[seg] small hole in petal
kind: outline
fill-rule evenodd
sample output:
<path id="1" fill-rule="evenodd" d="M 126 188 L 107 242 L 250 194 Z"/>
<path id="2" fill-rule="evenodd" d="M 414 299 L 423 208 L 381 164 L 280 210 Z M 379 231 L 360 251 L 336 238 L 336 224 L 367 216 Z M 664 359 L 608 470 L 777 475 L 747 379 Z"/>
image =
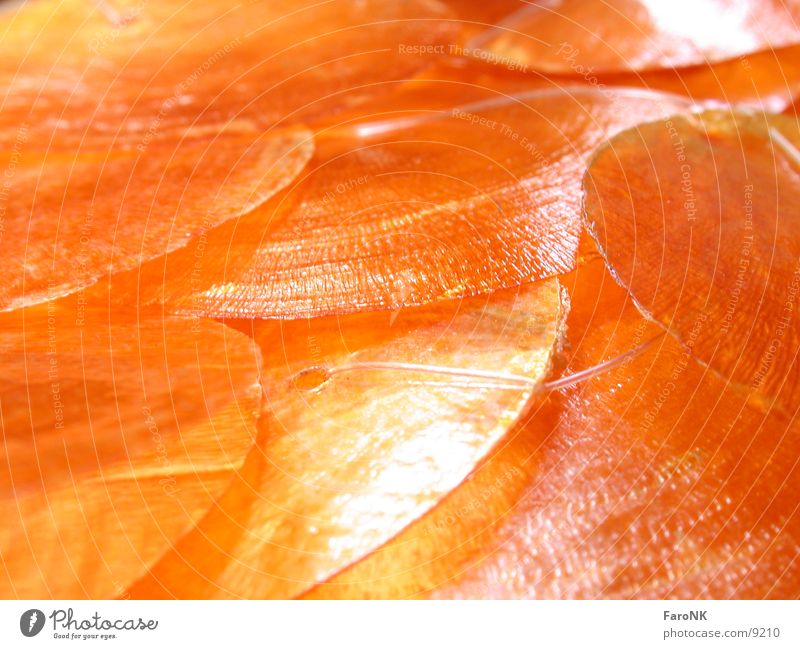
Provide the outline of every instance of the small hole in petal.
<path id="1" fill-rule="evenodd" d="M 298 390 L 305 391 L 313 391 L 319 389 L 330 379 L 331 373 L 327 368 L 320 366 L 313 366 L 303 370 L 296 374 L 293 380 L 293 384 Z"/>

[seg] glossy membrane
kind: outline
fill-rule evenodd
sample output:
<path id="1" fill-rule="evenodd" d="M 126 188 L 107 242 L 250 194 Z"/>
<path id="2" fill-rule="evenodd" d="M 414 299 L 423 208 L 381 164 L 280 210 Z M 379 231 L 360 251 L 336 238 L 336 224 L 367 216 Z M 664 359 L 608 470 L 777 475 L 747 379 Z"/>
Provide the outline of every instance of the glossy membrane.
<path id="1" fill-rule="evenodd" d="M 105 598 L 118 596 L 207 511 L 237 473 L 253 443 L 261 394 L 257 384 L 259 360 L 251 339 L 220 324 L 142 315 L 136 318 L 85 307 L 76 300 L 64 300 L 3 315 L 0 324 L 0 355 L 5 376 L 0 381 L 0 421 L 4 443 L 0 451 L 0 507 L 2 511 L 0 591 L 6 597 L 36 598 Z"/>
<path id="2" fill-rule="evenodd" d="M 439 506 L 392 542 L 357 565 L 307 593 L 309 597 L 599 598 L 797 597 L 798 566 L 795 550 L 800 534 L 800 514 L 794 494 L 800 482 L 797 458 L 800 434 L 794 421 L 754 403 L 693 359 L 674 339 L 662 334 L 641 353 L 612 370 L 551 395 L 485 464 Z M 573 305 L 567 323 L 564 370 L 567 375 L 594 365 L 658 335 L 659 327 L 643 318 L 597 257 L 564 279 Z"/>
<path id="3" fill-rule="evenodd" d="M 779 408 L 791 416 L 799 404 L 796 387 L 800 374 L 796 356 L 800 337 L 796 301 L 800 288 L 800 239 L 795 222 L 795 206 L 800 198 L 800 131 L 796 120 L 778 116 L 720 111 L 652 123 L 614 137 L 595 157 L 585 178 L 587 222 L 617 279 L 628 288 L 640 307 L 691 348 L 693 355 L 755 399 L 763 399 L 768 408 Z"/>
<path id="4" fill-rule="evenodd" d="M 11 144 L 19 124 L 28 123 L 28 140 L 59 146 L 80 146 L 92 141 L 138 142 L 150 133 L 180 132 L 194 125 L 221 125 L 244 118 L 266 128 L 285 122 L 296 123 L 327 112 L 340 110 L 380 92 L 383 83 L 409 78 L 426 65 L 430 58 L 401 52 L 400 45 L 434 46 L 453 42 L 460 30 L 446 6 L 434 0 L 414 0 L 402 3 L 333 1 L 329 2 L 276 0 L 232 4 L 216 0 L 173 3 L 105 2 L 87 6 L 82 0 L 42 0 L 8 13 L 0 26 L 0 43 L 6 51 L 17 53 L 0 63 L 2 137 Z"/>
<path id="5" fill-rule="evenodd" d="M 258 325 L 255 334 L 264 351 L 265 406 L 260 439 L 237 486 L 208 518 L 131 591 L 138 597 L 234 596 L 243 597 L 289 597 L 303 592 L 370 553 L 436 505 L 473 470 L 523 414 L 537 382 L 545 376 L 560 338 L 564 310 L 557 281 L 550 280 L 489 296 L 412 309 L 315 320 Z M 531 378 L 531 386 L 497 386 L 494 380 L 397 368 L 356 369 L 327 376 L 319 367 L 333 369 L 372 362 L 403 363 L 519 374 Z"/>
<path id="6" fill-rule="evenodd" d="M 3 223 L 0 274 L 7 278 L 0 290 L 0 311 L 39 303 L 88 287 L 107 274 L 134 268 L 151 259 L 186 246 L 189 239 L 257 207 L 294 178 L 309 160 L 314 145 L 308 130 L 298 127 L 259 135 L 212 129 L 210 133 L 182 138 L 162 138 L 135 148 L 84 150 L 77 154 L 55 150 L 31 150 L 22 145 L 0 155 L 0 164 L 6 169 L 2 199 Z"/>
<path id="7" fill-rule="evenodd" d="M 606 72 L 635 71 L 683 67 L 720 61 L 800 42 L 799 11 L 796 3 L 779 0 L 675 0 L 667 3 L 656 0 L 559 0 L 555 2 L 531 4 L 503 20 L 495 29 L 486 31 L 473 39 L 474 56 L 500 67 L 537 70 L 557 74 L 576 74 L 587 77 Z"/>
<path id="8" fill-rule="evenodd" d="M 298 318 L 418 305 L 437 300 L 481 294 L 548 277 L 572 269 L 580 229 L 580 180 L 589 154 L 600 141 L 633 123 L 685 109 L 685 101 L 674 96 L 635 91 L 604 91 L 570 86 L 508 96 L 376 122 L 368 118 L 347 122 L 347 128 L 323 130 L 316 137 L 317 152 L 308 169 L 286 193 L 250 215 L 207 235 L 199 270 L 194 256 L 186 253 L 142 269 L 138 282 L 152 287 L 150 300 L 164 300 L 172 311 L 216 317 Z"/>

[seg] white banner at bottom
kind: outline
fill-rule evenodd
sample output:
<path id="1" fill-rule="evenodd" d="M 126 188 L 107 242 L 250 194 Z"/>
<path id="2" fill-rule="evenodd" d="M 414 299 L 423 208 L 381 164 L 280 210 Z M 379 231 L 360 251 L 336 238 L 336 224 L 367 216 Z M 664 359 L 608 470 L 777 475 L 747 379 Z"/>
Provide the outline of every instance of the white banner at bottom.
<path id="1" fill-rule="evenodd" d="M 700 647 L 800 647 L 800 602 L 796 601 L 407 601 L 305 601 L 126 601 L 0 601 L 0 647 L 143 647 L 151 648 L 184 646 L 195 641 L 200 646 L 318 647 L 339 646 L 374 649 L 432 647 L 546 647 L 579 644 L 596 647 Z"/>

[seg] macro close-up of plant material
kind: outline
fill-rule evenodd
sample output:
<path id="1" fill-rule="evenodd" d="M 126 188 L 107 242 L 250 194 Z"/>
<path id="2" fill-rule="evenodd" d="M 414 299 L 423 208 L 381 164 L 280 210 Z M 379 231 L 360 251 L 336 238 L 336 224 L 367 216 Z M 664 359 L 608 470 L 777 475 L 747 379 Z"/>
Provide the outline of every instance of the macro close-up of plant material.
<path id="1" fill-rule="evenodd" d="M 31 0 L 0 4 L 0 430 L 0 593 L 4 599 L 424 598 L 445 599 L 793 599 L 800 598 L 800 139 L 800 4 L 795 0 L 333 0 L 257 1 Z"/>

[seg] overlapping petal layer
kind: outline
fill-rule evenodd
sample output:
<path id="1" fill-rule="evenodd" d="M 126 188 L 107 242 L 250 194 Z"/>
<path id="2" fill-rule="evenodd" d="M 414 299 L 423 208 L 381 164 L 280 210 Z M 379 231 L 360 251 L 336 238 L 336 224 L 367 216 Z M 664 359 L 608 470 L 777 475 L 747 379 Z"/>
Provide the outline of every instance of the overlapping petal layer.
<path id="1" fill-rule="evenodd" d="M 83 151 L 76 156 L 55 151 L 13 150 L 0 156 L 0 163 L 6 170 L 0 204 L 3 221 L 0 273 L 4 280 L 0 293 L 0 310 L 8 310 L 42 302 L 87 287 L 111 272 L 135 268 L 146 261 L 185 246 L 190 237 L 202 235 L 208 229 L 251 210 L 289 183 L 309 160 L 313 146 L 310 133 L 302 126 L 262 135 L 216 131 L 199 136 L 157 141 L 141 149 Z"/>
<path id="2" fill-rule="evenodd" d="M 403 116 L 375 121 L 374 115 L 342 122 L 346 127 L 328 128 L 316 137 L 317 152 L 306 173 L 286 193 L 246 217 L 212 232 L 204 239 L 201 260 L 189 250 L 145 268 L 132 280 L 154 288 L 155 296 L 177 311 L 215 317 L 303 317 L 425 304 L 440 299 L 475 295 L 570 271 L 580 231 L 580 180 L 589 154 L 599 142 L 627 126 L 684 109 L 687 102 L 674 96 L 637 91 L 603 91 L 571 86 L 503 97 L 467 105 L 407 114 L 413 103 L 406 103 Z"/>
<path id="3" fill-rule="evenodd" d="M 6 597 L 106 598 L 123 594 L 128 585 L 200 519 L 236 475 L 254 441 L 261 394 L 258 384 L 258 355 L 252 340 L 217 323 L 145 316 L 135 319 L 85 307 L 79 300 L 54 302 L 1 316 L 0 351 L 5 376 L 0 381 L 0 420 L 3 438 L 0 483 L 2 517 L 0 591 Z"/>
<path id="4" fill-rule="evenodd" d="M 469 300 L 449 302 L 395 313 L 381 312 L 347 317 L 259 325 L 255 334 L 264 351 L 265 406 L 260 440 L 237 487 L 222 500 L 220 506 L 131 590 L 136 597 L 189 596 L 287 597 L 298 594 L 370 553 L 434 506 L 472 471 L 523 413 L 536 385 L 546 374 L 560 337 L 565 310 L 556 280 Z M 510 385 L 490 376 L 464 376 L 391 365 L 399 363 L 423 364 L 441 369 L 522 374 L 532 379 L 532 385 Z M 370 368 L 369 363 L 390 364 Z"/>
<path id="5" fill-rule="evenodd" d="M 40 0 L 0 15 L 0 203 L 0 456 L 0 595 L 26 597 L 797 597 L 800 471 L 798 426 L 800 247 L 793 216 L 800 195 L 800 135 L 794 107 L 800 73 L 797 4 L 774 0 L 452 2 L 448 0 L 155 3 Z M 622 363 L 602 363 L 650 340 Z M 551 382 L 563 370 L 574 382 Z"/>
<path id="6" fill-rule="evenodd" d="M 644 310 L 691 348 L 693 354 L 726 379 L 737 383 L 744 392 L 792 415 L 800 402 L 795 385 L 800 380 L 798 295 L 800 291 L 800 238 L 794 213 L 800 197 L 800 132 L 797 121 L 786 117 L 718 111 L 653 123 L 614 137 L 595 157 L 585 178 L 587 223 L 614 273 Z"/>
<path id="7" fill-rule="evenodd" d="M 4 60 L 0 68 L 2 134 L 10 143 L 19 124 L 27 121 L 31 141 L 59 146 L 75 146 L 98 141 L 140 141 L 155 133 L 182 132 L 195 124 L 219 126 L 244 117 L 267 129 L 279 122 L 295 122 L 347 106 L 379 92 L 383 82 L 409 78 L 427 64 L 428 56 L 404 49 L 405 45 L 424 48 L 452 43 L 460 29 L 445 6 L 434 0 L 388 3 L 377 0 L 355 3 L 343 0 L 324 2 L 255 1 L 233 5 L 222 1 L 171 3 L 140 2 L 98 3 L 93 7 L 80 0 L 32 2 L 5 19 L 0 28 L 3 49 L 17 54 Z"/>
<path id="8" fill-rule="evenodd" d="M 800 10 L 796 3 L 779 0 L 674 0 L 670 2 L 655 0 L 559 0 L 555 2 L 533 3 L 505 19 L 493 30 L 489 30 L 473 39 L 471 55 L 500 67 L 529 69 L 558 74 L 594 74 L 605 72 L 675 68 L 720 61 L 756 52 L 800 43 Z"/>
<path id="9" fill-rule="evenodd" d="M 618 86 L 641 87 L 685 95 L 697 102 L 711 105 L 730 104 L 774 112 L 781 112 L 800 91 L 800 47 L 796 46 L 758 52 L 743 58 L 679 69 L 662 69 L 637 73 L 620 73 L 588 78 L 590 83 Z"/>
<path id="10" fill-rule="evenodd" d="M 800 532 L 800 509 L 794 495 L 800 485 L 800 432 L 794 420 L 755 404 L 696 361 L 672 337 L 660 336 L 641 354 L 608 371 L 556 394 L 466 483 L 454 491 L 441 506 L 371 557 L 307 594 L 312 597 L 400 597 L 423 596 L 484 598 L 711 597 L 795 597 L 799 568 L 795 554 Z M 583 370 L 651 339 L 660 328 L 640 316 L 626 292 L 616 284 L 598 259 L 567 280 L 573 306 L 567 322 L 567 373 Z"/>

